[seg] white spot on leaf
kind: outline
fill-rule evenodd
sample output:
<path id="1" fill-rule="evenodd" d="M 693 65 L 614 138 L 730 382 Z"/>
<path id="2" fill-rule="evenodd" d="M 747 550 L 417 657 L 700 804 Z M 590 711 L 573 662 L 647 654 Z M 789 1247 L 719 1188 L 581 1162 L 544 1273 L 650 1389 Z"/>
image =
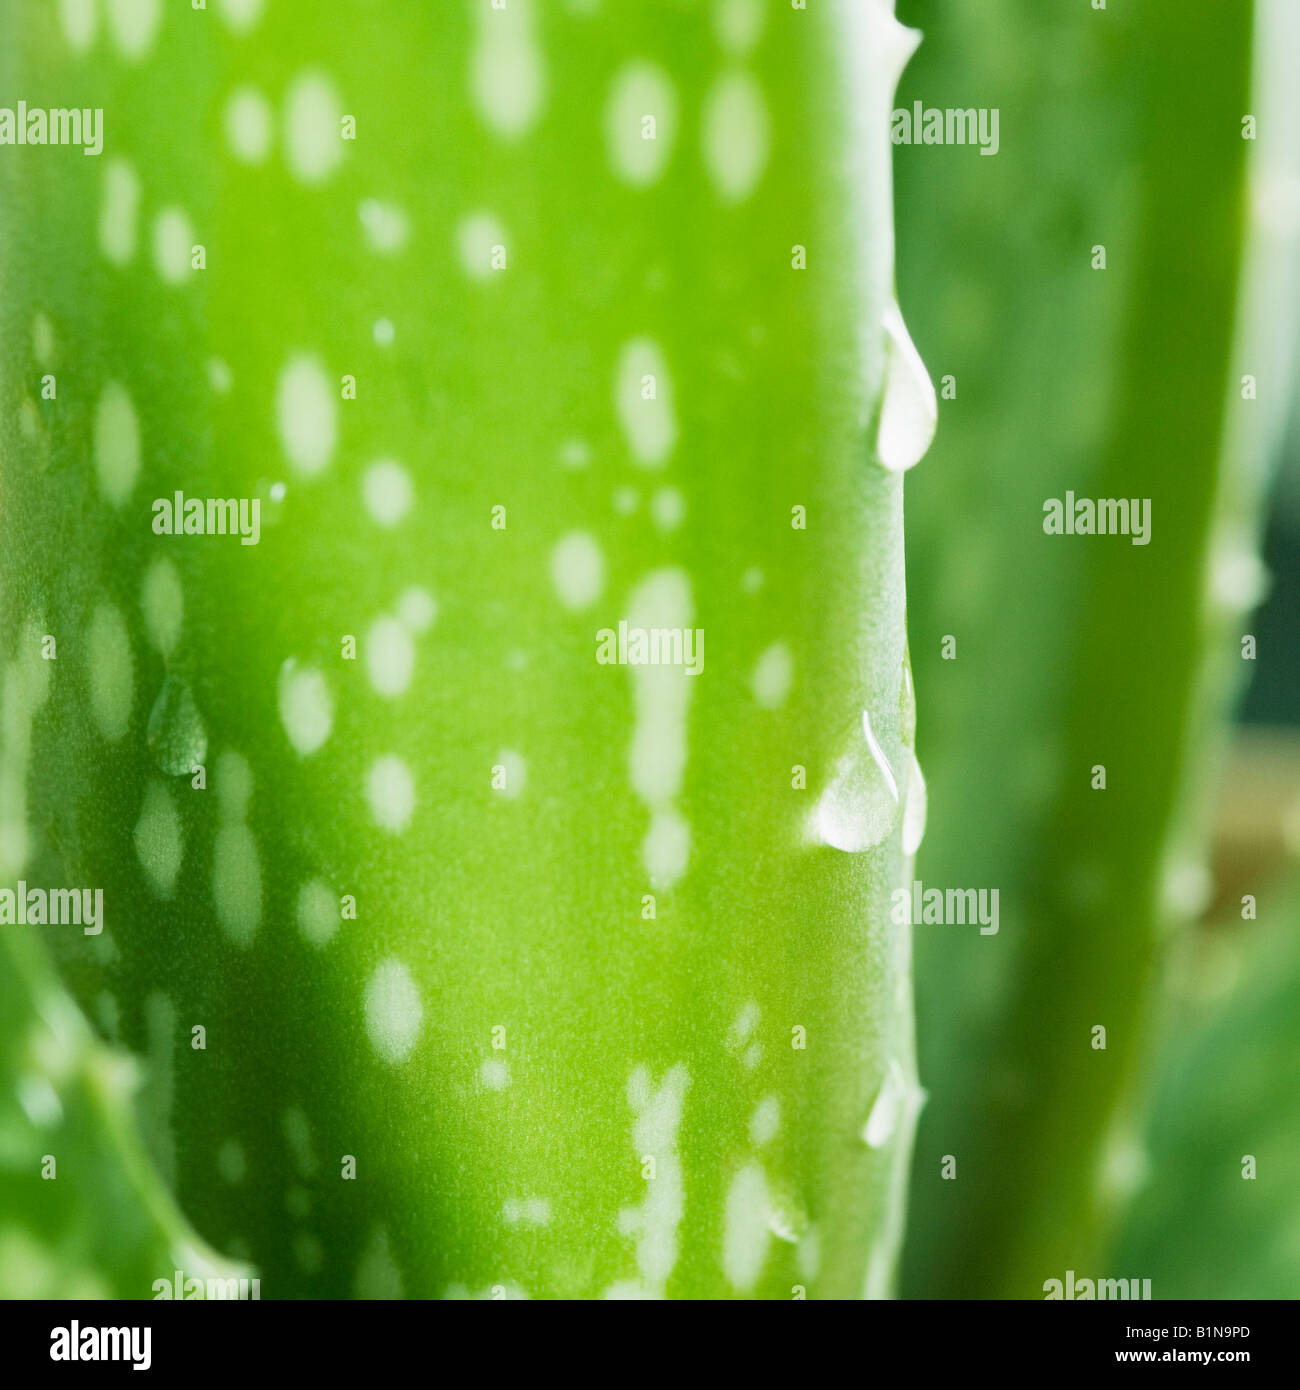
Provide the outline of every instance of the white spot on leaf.
<path id="1" fill-rule="evenodd" d="M 357 210 L 368 244 L 372 250 L 384 256 L 399 253 L 405 246 L 409 236 L 409 221 L 404 211 L 395 205 L 383 203 L 373 198 L 362 201 Z"/>
<path id="2" fill-rule="evenodd" d="M 292 745 L 300 755 L 307 756 L 315 752 L 327 739 L 332 728 L 333 700 L 325 677 L 318 669 L 302 666 L 290 657 L 281 666 L 278 681 L 278 705 L 281 722 Z"/>
<path id="3" fill-rule="evenodd" d="M 229 823 L 218 828 L 213 853 L 213 895 L 219 923 L 234 943 L 245 948 L 250 945 L 261 919 L 262 901 L 260 865 L 254 838 L 247 826 L 241 823 Z"/>
<path id="4" fill-rule="evenodd" d="M 148 52 L 152 45 L 163 14 L 163 0 L 107 0 L 107 13 L 109 29 L 115 45 L 122 56 L 133 62 L 142 59 Z"/>
<path id="5" fill-rule="evenodd" d="M 378 759 L 372 766 L 367 776 L 366 795 L 374 821 L 379 827 L 394 833 L 402 832 L 408 823 L 415 807 L 415 791 L 413 779 L 405 761 L 394 755 L 387 755 Z"/>
<path id="6" fill-rule="evenodd" d="M 615 77 L 606 105 L 604 118 L 606 145 L 611 165 L 616 175 L 626 183 L 639 187 L 648 186 L 660 177 L 672 153 L 677 124 L 677 98 L 671 79 L 659 66 L 642 61 L 633 61 L 622 68 Z"/>
<path id="7" fill-rule="evenodd" d="M 743 1166 L 735 1175 L 728 1190 L 725 1207 L 723 1261 L 724 1271 L 729 1282 L 738 1292 L 745 1293 L 753 1289 L 761 1275 L 766 1258 L 771 1231 L 770 1225 L 771 1207 L 765 1175 L 758 1165 L 751 1163 Z"/>
<path id="8" fill-rule="evenodd" d="M 137 240 L 137 225 L 141 183 L 132 166 L 123 158 L 115 157 L 106 164 L 103 177 L 102 198 L 98 228 L 100 250 L 110 263 L 119 267 L 127 265 L 134 257 Z"/>
<path id="9" fill-rule="evenodd" d="M 161 210 L 155 219 L 153 231 L 153 253 L 155 269 L 164 282 L 172 285 L 183 283 L 191 273 L 191 249 L 193 242 L 193 230 L 185 213 L 178 208 L 171 207 Z"/>
<path id="10" fill-rule="evenodd" d="M 169 657 L 178 643 L 183 622 L 184 598 L 179 574 L 173 562 L 165 556 L 157 556 L 149 565 L 142 584 L 141 604 L 147 634 L 151 643 L 162 656 Z"/>
<path id="11" fill-rule="evenodd" d="M 312 879 L 301 885 L 297 898 L 296 918 L 300 934 L 307 942 L 318 948 L 328 943 L 337 931 L 340 923 L 340 903 L 330 886 L 320 879 Z"/>
<path id="12" fill-rule="evenodd" d="M 756 702 L 764 709 L 778 709 L 785 703 L 793 680 L 793 660 L 789 647 L 783 642 L 776 642 L 767 648 L 760 656 L 755 669 L 751 684 Z"/>
<path id="13" fill-rule="evenodd" d="M 462 269 L 473 279 L 486 279 L 493 274 L 493 260 L 497 247 L 506 247 L 506 234 L 500 223 L 491 213 L 478 212 L 468 216 L 461 221 L 457 230 L 457 245 Z"/>
<path id="14" fill-rule="evenodd" d="M 128 631 L 120 613 L 112 604 L 100 602 L 95 608 L 86 637 L 91 711 L 96 726 L 102 737 L 111 742 L 119 740 L 127 731 L 133 702 L 134 684 L 134 667 Z"/>
<path id="15" fill-rule="evenodd" d="M 135 409 L 127 390 L 118 382 L 108 382 L 101 392 L 95 413 L 93 447 L 100 492 L 113 506 L 120 506 L 131 494 L 140 466 L 140 433 Z"/>
<path id="16" fill-rule="evenodd" d="M 234 91 L 227 101 L 224 113 L 224 127 L 228 147 L 236 159 L 251 165 L 259 165 L 265 162 L 270 153 L 273 136 L 274 116 L 270 103 L 260 90 L 250 85 L 244 85 Z"/>
<path id="17" fill-rule="evenodd" d="M 80 53 L 86 51 L 94 42 L 98 25 L 97 0 L 59 0 L 58 7 L 60 23 L 65 38 L 71 48 Z"/>
<path id="18" fill-rule="evenodd" d="M 137 857 L 153 891 L 164 900 L 171 899 L 182 860 L 183 846 L 182 825 L 170 793 L 162 782 L 155 780 L 147 784 L 143 805 L 133 835 Z"/>
<path id="19" fill-rule="evenodd" d="M 290 358 L 279 378 L 276 400 L 276 422 L 281 443 L 287 458 L 296 471 L 305 476 L 315 476 L 330 463 L 336 443 L 337 429 L 335 398 L 324 368 L 318 358 L 300 353 Z"/>
<path id="20" fill-rule="evenodd" d="M 678 429 L 674 405 L 674 391 L 666 360 L 659 346 L 651 339 L 642 337 L 627 341 L 620 354 L 615 375 L 615 408 L 629 448 L 636 462 L 644 466 L 658 468 L 665 463 L 677 440 Z"/>
<path id="21" fill-rule="evenodd" d="M 392 527 L 399 523 L 409 511 L 414 499 L 414 488 L 407 470 L 398 462 L 391 460 L 379 460 L 367 469 L 363 479 L 363 495 L 366 506 L 372 517 L 385 527 Z"/>
<path id="22" fill-rule="evenodd" d="M 604 585 L 604 559 L 599 545 L 589 533 L 582 531 L 571 531 L 558 541 L 551 554 L 551 574 L 556 593 L 566 608 L 577 610 L 588 608 L 600 598 Z"/>
<path id="23" fill-rule="evenodd" d="M 387 1063 L 395 1065 L 407 1060 L 415 1046 L 422 1025 L 423 1008 L 417 988 L 406 966 L 396 958 L 387 958 L 375 969 L 366 987 L 364 1005 L 366 1031 L 374 1051 Z"/>
<path id="24" fill-rule="evenodd" d="M 409 686 L 414 669 L 415 652 L 409 629 L 396 618 L 385 616 L 378 619 L 371 625 L 364 644 L 364 652 L 367 674 L 372 687 L 378 694 L 391 698 L 401 695 Z"/>
<path id="25" fill-rule="evenodd" d="M 307 72 L 298 76 L 287 91 L 284 113 L 284 145 L 286 161 L 293 176 L 303 184 L 318 185 L 329 179 L 343 159 L 344 147 L 342 136 L 342 103 L 330 78 L 320 72 Z"/>
<path id="26" fill-rule="evenodd" d="M 769 142 L 769 118 L 761 91 L 755 79 L 747 72 L 736 70 L 724 74 L 716 81 L 705 102 L 703 122 L 703 154 L 707 171 L 722 200 L 727 203 L 739 203 L 752 195 L 766 167 Z"/>
<path id="27" fill-rule="evenodd" d="M 545 76 L 539 49 L 534 36 L 534 16 L 531 0 L 512 0 L 501 10 L 488 4 L 477 4 L 478 32 L 470 70 L 471 95 L 480 117 L 496 135 L 509 139 L 522 138 L 539 115 L 545 92 Z"/>
<path id="28" fill-rule="evenodd" d="M 437 616 L 437 602 L 430 593 L 417 586 L 412 586 L 403 591 L 398 600 L 397 611 L 399 620 L 413 633 L 422 633 L 431 627 Z"/>

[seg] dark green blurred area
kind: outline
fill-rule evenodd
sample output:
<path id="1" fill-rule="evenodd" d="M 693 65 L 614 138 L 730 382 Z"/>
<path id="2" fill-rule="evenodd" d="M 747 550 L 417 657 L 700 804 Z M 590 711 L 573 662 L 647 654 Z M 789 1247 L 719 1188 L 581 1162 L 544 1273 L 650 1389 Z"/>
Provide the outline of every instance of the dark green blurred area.
<path id="1" fill-rule="evenodd" d="M 1249 201 L 1242 113 L 1259 111 L 1251 82 L 1252 6 L 1137 0 L 1107 9 L 1041 0 L 899 0 L 899 17 L 925 32 L 895 104 L 1001 110 L 1001 151 L 990 158 L 967 146 L 896 149 L 899 300 L 935 382 L 955 378 L 932 452 L 907 483 L 909 630 L 921 714 L 917 750 L 930 785 L 930 824 L 915 870 L 927 886 L 999 888 L 1002 923 L 996 937 L 958 926 L 918 926 L 915 946 L 922 1084 L 930 1091 L 915 1156 L 904 1296 L 1041 1298 L 1044 1281 L 1066 1275 L 1154 1278 L 1155 1297 L 1293 1296 L 1300 1288 L 1300 1241 L 1256 1247 L 1265 1231 L 1300 1229 L 1295 1148 L 1294 1018 L 1298 1010 L 1293 899 L 1263 892 L 1258 863 L 1217 862 L 1220 915 L 1239 918 L 1237 892 L 1260 893 L 1259 919 L 1216 934 L 1191 925 L 1213 899 L 1207 848 L 1218 784 L 1250 801 L 1227 748 L 1226 723 L 1254 675 L 1246 717 L 1275 724 L 1298 721 L 1297 490 L 1284 471 L 1265 558 L 1274 571 L 1270 605 L 1255 617 L 1245 583 L 1274 451 L 1231 387 L 1249 371 L 1274 417 L 1294 390 L 1290 364 L 1271 339 L 1238 339 Z M 1043 501 L 1075 495 L 1152 499 L 1153 542 L 1043 535 Z M 1252 1047 L 1225 1048 L 1238 1013 L 1259 1003 Z M 1257 1179 L 1242 1180 L 1241 1155 L 1266 1150 Z M 1260 642 L 1257 662 L 1239 659 L 1244 633 Z M 1206 1003 L 1207 978 L 1236 982 Z M 1106 270 L 1091 265 L 1095 245 L 1106 246 Z"/>
<path id="2" fill-rule="evenodd" d="M 1300 723 L 1300 421 L 1293 415 L 1278 482 L 1273 495 L 1262 554 L 1271 579 L 1269 592 L 1255 625 L 1261 648 L 1268 658 L 1260 663 L 1241 705 L 1241 719 L 1249 724 L 1294 726 Z"/>

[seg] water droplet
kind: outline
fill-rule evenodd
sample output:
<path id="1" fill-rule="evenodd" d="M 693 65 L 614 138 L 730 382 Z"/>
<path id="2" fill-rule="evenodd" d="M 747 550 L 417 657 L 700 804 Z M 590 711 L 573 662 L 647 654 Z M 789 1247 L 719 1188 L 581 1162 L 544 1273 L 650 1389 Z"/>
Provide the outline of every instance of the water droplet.
<path id="1" fill-rule="evenodd" d="M 893 1138 L 908 1090 L 906 1078 L 900 1065 L 896 1059 L 891 1059 L 876 1098 L 862 1132 L 863 1140 L 873 1149 L 881 1148 Z"/>
<path id="2" fill-rule="evenodd" d="M 890 471 L 903 471 L 912 467 L 926 454 L 935 434 L 938 410 L 936 394 L 928 373 L 911 339 L 898 306 L 894 302 L 883 316 L 887 339 L 884 393 L 878 430 L 876 450 L 880 463 Z"/>
<path id="3" fill-rule="evenodd" d="M 902 664 L 902 676 L 900 688 L 900 737 L 904 745 L 909 748 L 913 747 L 915 741 L 916 719 L 916 704 L 910 659 L 910 653 L 905 653 Z"/>
<path id="4" fill-rule="evenodd" d="M 902 835 L 902 850 L 904 855 L 912 855 L 919 849 L 925 833 L 928 801 L 926 784 L 918 761 L 913 753 L 911 757 L 911 765 L 903 816 Z"/>
<path id="5" fill-rule="evenodd" d="M 824 843 L 848 853 L 870 849 L 885 839 L 896 824 L 900 808 L 899 790 L 892 766 L 873 733 L 868 712 L 864 711 L 862 718 L 864 739 L 839 760 L 835 776 L 818 801 L 812 819 L 814 832 Z"/>
<path id="6" fill-rule="evenodd" d="M 178 676 L 168 675 L 150 714 L 147 729 L 148 746 L 161 770 L 170 775 L 185 775 L 191 773 L 194 766 L 203 762 L 207 752 L 207 736 L 205 727 L 188 684 Z"/>

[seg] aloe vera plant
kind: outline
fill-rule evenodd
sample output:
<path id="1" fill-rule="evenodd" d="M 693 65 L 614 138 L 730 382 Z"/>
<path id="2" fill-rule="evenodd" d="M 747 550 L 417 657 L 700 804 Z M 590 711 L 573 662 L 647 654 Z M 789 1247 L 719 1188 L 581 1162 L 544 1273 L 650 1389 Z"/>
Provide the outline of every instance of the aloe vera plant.
<path id="1" fill-rule="evenodd" d="M 0 1298 L 139 1298 L 177 1265 L 202 1282 L 248 1279 L 248 1271 L 218 1257 L 184 1222 L 153 1168 L 138 1135 L 131 1097 L 140 1080 L 135 1061 L 98 1041 L 74 1003 L 59 986 L 42 951 L 7 934 L 0 938 L 0 1061 L 7 1083 L 0 1097 Z"/>
<path id="2" fill-rule="evenodd" d="M 1002 895 L 999 935 L 933 927 L 918 934 L 922 1074 L 931 1096 L 919 1138 L 905 1289 L 918 1297 L 1041 1297 L 1044 1280 L 1095 1266 L 1143 1169 L 1137 1078 L 1166 928 L 1200 909 L 1206 882 L 1201 808 L 1227 701 L 1258 592 L 1254 529 L 1269 442 L 1289 393 L 1283 317 L 1290 258 L 1278 213 L 1294 180 L 1292 84 L 1282 69 L 1296 45 L 1293 6 L 1196 6 L 1138 3 L 1098 10 L 1020 2 L 953 10 L 917 0 L 906 16 L 924 27 L 944 13 L 906 82 L 935 104 L 970 91 L 997 93 L 1002 107 L 1002 158 L 957 162 L 960 151 L 911 152 L 899 170 L 904 286 L 925 284 L 913 327 L 936 373 L 955 378 L 932 468 L 913 492 L 911 629 L 930 742 L 922 744 L 938 812 L 918 868 L 927 882 L 996 886 Z M 1046 536 L 1040 526 L 1045 498 L 1078 495 L 1151 499 L 1151 543 Z M 1263 274 L 1246 272 L 1252 239 L 1269 262 Z M 938 232 L 956 224 L 968 231 L 957 243 Z"/>
<path id="3" fill-rule="evenodd" d="M 1292 1299 L 1300 1277 L 1292 1155 L 1300 1138 L 1300 1110 L 1293 1079 L 1298 1027 L 1294 1000 L 1300 984 L 1300 942 L 1296 938 L 1297 890 L 1293 871 L 1290 880 L 1259 896 L 1259 925 L 1243 926 L 1238 912 L 1187 944 L 1181 954 L 1177 989 L 1152 1071 L 1153 1104 L 1142 1131 L 1143 1181 L 1122 1226 L 1110 1261 L 1113 1269 L 1141 1269 L 1168 1298 L 1214 1298 L 1230 1287 L 1239 1298 Z"/>
<path id="4" fill-rule="evenodd" d="M 153 1159 L 203 1237 L 261 1271 L 263 1295 L 855 1297 L 889 1291 L 915 1106 L 908 937 L 888 909 L 924 823 L 904 622 L 901 472 L 925 451 L 934 396 L 893 302 L 888 110 L 913 42 L 886 0 L 813 5 L 369 4 L 43 4 L 15 2 L 2 76 L 30 105 L 103 108 L 103 155 L 29 146 L 0 160 L 4 346 L 3 882 L 103 889 L 104 930 L 5 926 L 47 942 L 71 991 L 104 1032 L 143 1057 L 142 1109 Z M 208 498 L 243 501 L 244 536 L 215 534 Z M 637 664 L 639 631 L 668 633 L 666 664 Z M 48 689 L 39 703 L 14 673 L 40 658 Z"/>

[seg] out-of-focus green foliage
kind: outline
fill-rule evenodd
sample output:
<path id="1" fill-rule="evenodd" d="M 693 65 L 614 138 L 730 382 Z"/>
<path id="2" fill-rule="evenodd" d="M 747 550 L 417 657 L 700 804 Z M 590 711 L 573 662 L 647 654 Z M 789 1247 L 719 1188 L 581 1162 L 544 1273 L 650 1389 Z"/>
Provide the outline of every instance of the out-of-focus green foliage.
<path id="1" fill-rule="evenodd" d="M 1138 1191 L 1107 1267 L 1151 1278 L 1155 1298 L 1295 1298 L 1300 1290 L 1300 1193 L 1297 1189 L 1297 1156 L 1300 1152 L 1300 931 L 1300 886 L 1294 882 L 1261 900 L 1258 925 L 1238 921 L 1196 933 L 1181 953 L 1173 973 L 1177 990 L 1163 1028 L 1164 1043 L 1149 1072 L 1153 1102 L 1138 1155 Z"/>
<path id="2" fill-rule="evenodd" d="M 928 35 L 898 102 L 1001 109 L 1001 153 L 990 159 L 967 147 L 899 150 L 900 286 L 934 377 L 955 377 L 957 398 L 942 402 L 938 444 L 908 490 L 909 619 L 918 686 L 927 711 L 920 753 L 930 779 L 932 817 L 917 871 L 927 885 L 999 888 L 1002 930 L 994 937 L 956 926 L 917 928 L 917 971 L 923 1083 L 930 1092 L 916 1157 L 905 1292 L 921 1295 L 1041 1297 L 1044 1280 L 1091 1267 L 1130 1179 L 1125 1113 L 1141 1048 L 1161 922 L 1194 911 L 1202 894 L 1197 802 L 1230 681 L 1206 678 L 1206 647 L 1241 629 L 1241 612 L 1254 598 L 1251 512 L 1259 484 L 1258 460 L 1224 447 L 1225 401 L 1239 374 L 1252 373 L 1273 414 L 1288 382 L 1276 353 L 1232 351 L 1246 238 L 1244 113 L 1250 111 L 1251 6 L 1140 1 L 1103 10 L 1027 0 L 911 0 L 901 12 Z M 1152 541 L 1044 535 L 1043 503 L 1070 490 L 1080 497 L 1152 499 Z M 956 660 L 940 659 L 943 636 L 956 637 Z M 944 1155 L 956 1158 L 956 1179 L 940 1177 Z"/>
<path id="3" fill-rule="evenodd" d="M 0 1298 L 149 1298 L 156 1279 L 171 1280 L 177 1267 L 193 1278 L 228 1278 L 249 1273 L 221 1261 L 187 1228 L 159 1180 L 139 1140 L 130 1096 L 139 1079 L 135 1062 L 97 1041 L 72 1000 L 55 980 L 39 945 L 7 928 L 0 935 L 0 1225 Z"/>

